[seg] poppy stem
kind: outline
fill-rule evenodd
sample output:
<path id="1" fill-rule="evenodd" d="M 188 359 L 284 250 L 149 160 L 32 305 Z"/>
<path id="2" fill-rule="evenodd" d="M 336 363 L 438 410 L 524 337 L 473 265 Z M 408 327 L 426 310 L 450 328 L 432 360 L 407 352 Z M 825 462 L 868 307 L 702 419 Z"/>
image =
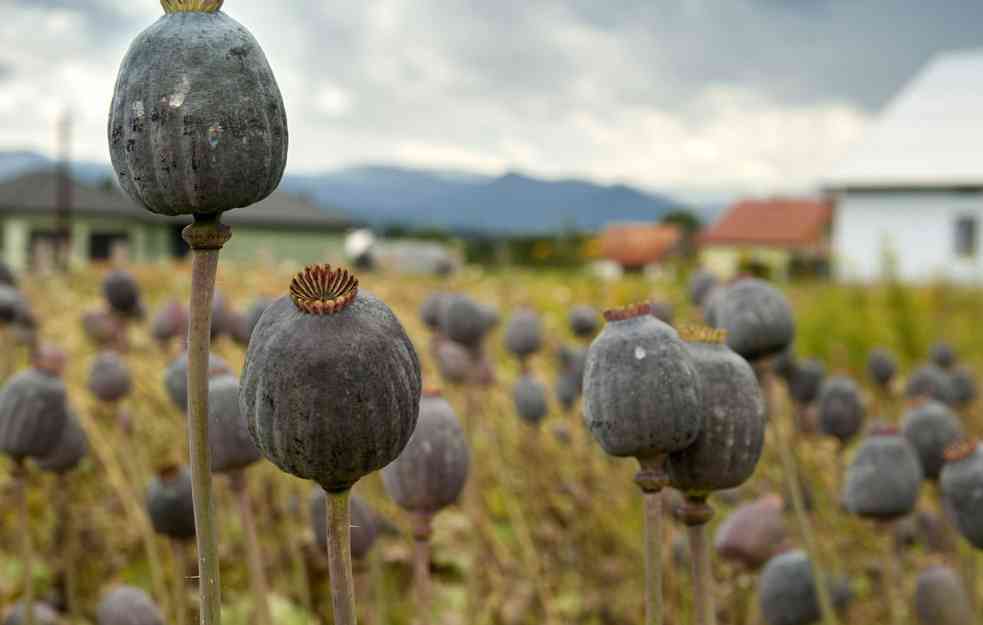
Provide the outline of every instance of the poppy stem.
<path id="1" fill-rule="evenodd" d="M 191 248 L 192 264 L 188 358 L 188 427 L 192 489 L 197 542 L 202 625 L 220 625 L 221 619 L 219 564 L 213 512 L 208 436 L 208 367 L 212 306 L 220 250 L 231 235 L 230 228 L 221 224 L 216 216 L 196 216 L 194 223 L 185 228 L 182 235 Z"/>
<path id="2" fill-rule="evenodd" d="M 644 508 L 645 582 L 645 625 L 662 625 L 664 619 L 663 596 L 663 572 L 661 551 L 663 528 L 663 507 L 660 494 L 667 482 L 665 471 L 665 455 L 640 461 L 641 469 L 635 477 L 635 482 L 643 492 Z"/>
<path id="3" fill-rule="evenodd" d="M 257 621 L 259 625 L 273 625 L 270 611 L 268 597 L 268 586 L 257 536 L 256 526 L 244 472 L 240 470 L 230 475 L 230 485 L 236 496 L 247 554 L 247 561 Z"/>
<path id="4" fill-rule="evenodd" d="M 426 625 L 431 622 L 431 553 L 432 515 L 427 513 L 419 513 L 415 515 L 413 564 L 414 570 L 414 582 L 417 598 L 417 622 L 422 625 Z"/>
<path id="5" fill-rule="evenodd" d="M 72 521 L 73 517 L 70 493 L 74 493 L 68 475 L 59 475 L 56 490 L 58 514 L 64 532 L 65 548 L 62 558 L 62 564 L 65 583 L 65 599 L 67 612 L 72 623 L 82 622 L 78 604 L 78 581 L 76 567 L 76 562 L 78 558 L 78 546 L 76 528 Z"/>
<path id="6" fill-rule="evenodd" d="M 187 564 L 185 550 L 186 546 L 181 542 L 173 540 L 171 544 L 175 575 L 174 588 L 174 603 L 175 621 L 176 625 L 186 625 L 188 620 L 188 610 L 186 596 L 185 578 L 187 570 Z"/>
<path id="7" fill-rule="evenodd" d="M 327 520 L 328 555 L 334 619 L 334 625 L 356 625 L 357 621 L 356 614 L 350 538 L 350 489 L 337 493 L 328 493 Z"/>
<path id="8" fill-rule="evenodd" d="M 22 459 L 17 459 L 12 473 L 15 489 L 15 497 L 19 510 L 21 525 L 21 557 L 23 569 L 23 601 L 25 608 L 25 625 L 35 625 L 33 575 L 33 550 L 30 537 L 30 529 L 32 525 L 27 498 L 28 468 Z"/>

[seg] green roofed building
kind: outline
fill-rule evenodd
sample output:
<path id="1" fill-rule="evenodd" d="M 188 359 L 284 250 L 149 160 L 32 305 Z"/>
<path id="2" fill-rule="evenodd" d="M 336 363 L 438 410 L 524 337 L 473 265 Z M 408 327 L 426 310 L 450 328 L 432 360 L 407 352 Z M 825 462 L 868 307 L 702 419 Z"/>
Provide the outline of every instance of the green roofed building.
<path id="1" fill-rule="evenodd" d="M 76 265 L 109 259 L 117 245 L 124 245 L 132 262 L 151 262 L 186 256 L 188 249 L 181 237 L 181 229 L 191 221 L 187 218 L 169 218 L 155 215 L 136 205 L 112 184 L 90 185 L 72 181 L 65 190 L 59 190 L 61 178 L 53 169 L 26 174 L 0 184 L 0 258 L 15 270 L 31 267 L 39 247 L 56 241 L 59 228 L 59 194 L 71 208 L 68 214 L 72 263 Z M 261 259 L 307 263 L 327 261 L 341 256 L 345 231 L 352 225 L 346 218 L 325 211 L 300 197 L 277 191 L 257 205 L 226 212 L 222 220 L 233 227 L 233 238 L 223 249 L 222 260 L 252 262 Z"/>

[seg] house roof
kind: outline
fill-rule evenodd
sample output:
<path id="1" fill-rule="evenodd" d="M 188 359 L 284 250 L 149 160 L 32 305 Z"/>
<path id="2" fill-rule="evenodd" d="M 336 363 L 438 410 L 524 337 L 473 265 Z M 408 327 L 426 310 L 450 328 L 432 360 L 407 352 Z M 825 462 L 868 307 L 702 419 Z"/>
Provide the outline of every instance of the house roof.
<path id="1" fill-rule="evenodd" d="M 745 200 L 732 205 L 715 224 L 703 231 L 699 238 L 700 245 L 731 244 L 748 244 L 787 247 L 807 246 L 818 243 L 823 239 L 826 229 L 832 218 L 832 206 L 829 202 L 804 199 L 773 198 L 758 200 Z"/>
<path id="2" fill-rule="evenodd" d="M 635 268 L 659 262 L 675 249 L 682 239 L 682 232 L 677 226 L 662 224 L 636 223 L 608 225 L 600 237 L 600 252 L 603 257 L 618 263 L 624 267 Z"/>
<path id="3" fill-rule="evenodd" d="M 859 144 L 821 182 L 825 188 L 836 189 L 983 187 L 983 88 L 983 49 L 939 54 L 909 82 L 872 123 Z"/>
<path id="4" fill-rule="evenodd" d="M 229 211 L 223 215 L 223 222 L 233 226 L 240 225 L 279 227 L 293 227 L 333 229 L 348 226 L 350 221 L 341 216 L 325 211 L 301 197 L 278 191 L 262 201 L 252 206 Z M 180 223 L 188 218 L 170 218 L 153 214 L 138 206 L 115 186 L 97 186 L 82 183 L 72 180 L 72 209 L 74 214 L 92 217 L 122 217 L 143 221 Z M 22 213 L 53 214 L 56 210 L 56 205 L 59 177 L 53 169 L 25 174 L 0 185 L 0 213 Z"/>

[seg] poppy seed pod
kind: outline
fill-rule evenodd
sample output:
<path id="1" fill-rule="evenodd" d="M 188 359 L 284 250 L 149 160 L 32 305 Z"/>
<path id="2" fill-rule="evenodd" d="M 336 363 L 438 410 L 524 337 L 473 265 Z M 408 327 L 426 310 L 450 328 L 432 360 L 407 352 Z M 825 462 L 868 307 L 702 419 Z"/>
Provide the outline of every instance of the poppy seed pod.
<path id="1" fill-rule="evenodd" d="M 759 279 L 743 279 L 729 286 L 720 301 L 716 311 L 716 326 L 727 330 L 727 344 L 749 362 L 774 355 L 787 348 L 794 340 L 795 326 L 792 311 L 784 295 L 769 283 Z"/>
<path id="2" fill-rule="evenodd" d="M 935 401 L 928 401 L 907 412 L 902 423 L 903 434 L 916 451 L 922 466 L 926 479 L 937 480 L 943 466 L 945 450 L 952 444 L 963 438 L 963 429 L 961 421 L 947 406 Z"/>
<path id="3" fill-rule="evenodd" d="M 632 456 L 641 459 L 655 458 L 684 449 L 694 441 L 701 429 L 703 408 L 699 375 L 688 350 L 674 329 L 649 314 L 649 307 L 645 304 L 604 313 L 608 322 L 589 348 L 584 377 L 584 420 L 588 428 L 608 454 L 621 457 Z"/>
<path id="4" fill-rule="evenodd" d="M 779 378 L 789 383 L 795 374 L 797 369 L 798 363 L 795 352 L 794 345 L 790 346 L 773 357 L 771 363 L 771 369 L 774 373 Z"/>
<path id="5" fill-rule="evenodd" d="M 684 449 L 671 453 L 667 464 L 670 485 L 689 496 L 705 496 L 712 492 L 736 487 L 745 482 L 754 471 L 762 452 L 766 425 L 763 398 L 753 370 L 747 362 L 723 343 L 726 338 L 721 331 L 707 328 L 684 328 L 681 335 L 688 341 L 685 345 L 700 379 L 702 425 L 693 443 Z"/>
<path id="6" fill-rule="evenodd" d="M 13 270 L 4 262 L 0 261 L 0 285 L 5 285 L 13 287 L 17 287 L 18 282 L 17 277 Z"/>
<path id="7" fill-rule="evenodd" d="M 714 547 L 721 558 L 737 562 L 749 570 L 756 570 L 777 553 L 787 539 L 783 516 L 783 499 L 779 496 L 772 493 L 750 503 L 739 506 L 718 527 L 715 536 Z"/>
<path id="8" fill-rule="evenodd" d="M 465 295 L 457 294 L 448 294 L 443 309 L 443 319 L 441 325 L 444 334 L 452 340 L 468 348 L 477 348 L 490 328 L 489 323 L 489 312 Z"/>
<path id="9" fill-rule="evenodd" d="M 151 334 L 159 343 L 166 343 L 177 338 L 184 338 L 187 334 L 189 319 L 188 308 L 176 300 L 171 300 L 158 310 L 151 322 Z"/>
<path id="10" fill-rule="evenodd" d="M 81 320 L 84 334 L 97 346 L 104 347 L 109 345 L 115 341 L 121 332 L 120 321 L 107 311 L 95 309 L 87 311 L 82 315 Z"/>
<path id="11" fill-rule="evenodd" d="M 905 396 L 910 400 L 934 399 L 951 406 L 954 401 L 954 391 L 951 378 L 947 372 L 935 364 L 926 364 L 914 371 L 908 379 L 905 390 Z"/>
<path id="12" fill-rule="evenodd" d="M 486 334 L 496 327 L 501 322 L 501 316 L 498 310 L 494 305 L 481 303 L 477 303 L 477 308 L 480 314 L 481 322 L 484 329 L 484 334 Z"/>
<path id="13" fill-rule="evenodd" d="M 575 375 L 568 371 L 562 370 L 558 372 L 555 383 L 555 392 L 557 400 L 565 411 L 572 410 L 579 396 L 578 381 Z"/>
<path id="14" fill-rule="evenodd" d="M 568 319 L 571 330 L 576 337 L 583 338 L 590 338 L 596 333 L 600 323 L 600 316 L 597 310 L 590 306 L 584 305 L 580 305 L 572 308 L 569 313 Z"/>
<path id="15" fill-rule="evenodd" d="M 74 411 L 68 409 L 65 425 L 56 445 L 49 453 L 44 456 L 37 458 L 37 465 L 43 470 L 61 475 L 69 472 L 76 468 L 88 452 L 88 438 Z"/>
<path id="16" fill-rule="evenodd" d="M 56 377 L 61 377 L 67 362 L 67 354 L 64 349 L 51 343 L 43 343 L 31 357 L 31 363 L 34 368 L 40 371 Z"/>
<path id="17" fill-rule="evenodd" d="M 187 383 L 188 359 L 186 351 L 173 361 L 165 371 L 164 386 L 167 394 L 175 405 L 183 412 L 187 409 L 188 396 Z M 214 354 L 209 354 L 209 368 L 208 372 L 209 378 L 231 373 L 231 369 L 222 358 Z"/>
<path id="18" fill-rule="evenodd" d="M 467 348 L 453 341 L 440 338 L 434 354 L 438 370 L 443 380 L 449 384 L 462 384 L 468 382 L 472 378 L 476 364 L 473 356 Z"/>
<path id="19" fill-rule="evenodd" d="M 34 625 L 59 625 L 61 622 L 57 612 L 50 606 L 46 603 L 40 602 L 34 602 L 32 612 Z M 26 606 L 25 601 L 18 601 L 4 617 L 3 625 L 26 625 L 27 621 Z"/>
<path id="20" fill-rule="evenodd" d="M 226 329 L 231 339 L 240 346 L 244 347 L 248 346 L 251 334 L 246 316 L 236 310 L 231 309 L 226 311 L 225 321 Z"/>
<path id="21" fill-rule="evenodd" d="M 25 303 L 22 294 L 14 287 L 0 284 L 0 324 L 8 324 L 16 322 L 20 316 Z"/>
<path id="22" fill-rule="evenodd" d="M 869 354 L 867 362 L 867 371 L 871 378 L 877 386 L 885 388 L 890 384 L 897 372 L 897 366 L 896 361 L 892 354 L 885 349 L 881 348 L 875 348 Z"/>
<path id="23" fill-rule="evenodd" d="M 130 586 L 119 586 L 104 594 L 97 608 L 96 617 L 98 625 L 164 625 L 164 619 L 160 610 L 147 593 L 138 588 Z"/>
<path id="24" fill-rule="evenodd" d="M 57 377 L 33 368 L 21 372 L 10 378 L 0 390 L 0 451 L 18 460 L 28 457 L 44 457 L 55 449 L 64 430 L 67 417 L 66 393 L 65 384 Z"/>
<path id="25" fill-rule="evenodd" d="M 142 313 L 142 306 L 139 286 L 133 275 L 124 270 L 115 270 L 108 273 L 103 280 L 102 287 L 104 296 L 111 310 L 122 317 L 140 317 Z"/>
<path id="26" fill-rule="evenodd" d="M 537 427 L 549 413 L 547 387 L 530 374 L 524 374 L 516 382 L 512 390 L 513 400 L 517 413 L 524 422 Z"/>
<path id="27" fill-rule="evenodd" d="M 963 409 L 967 408 L 976 400 L 977 394 L 977 389 L 975 375 L 973 371 L 966 367 L 956 367 L 951 373 L 950 378 L 952 392 L 953 404 L 956 408 Z"/>
<path id="28" fill-rule="evenodd" d="M 948 567 L 936 565 L 926 569 L 917 576 L 914 602 L 915 612 L 919 625 L 964 625 L 974 622 L 973 609 L 964 583 L 957 573 Z"/>
<path id="29" fill-rule="evenodd" d="M 820 361 L 813 359 L 803 359 L 798 362 L 789 381 L 789 394 L 798 403 L 804 405 L 812 404 L 818 398 L 826 373 L 825 368 Z"/>
<path id="30" fill-rule="evenodd" d="M 801 550 L 794 550 L 775 556 L 765 565 L 759 580 L 759 598 L 762 617 L 767 625 L 811 625 L 818 622 L 821 617 L 818 601 L 815 590 L 815 581 L 811 563 L 807 555 Z M 837 581 L 830 584 L 832 597 L 835 608 L 840 610 L 846 607 L 852 597 L 846 581 Z"/>
<path id="31" fill-rule="evenodd" d="M 185 467 L 167 467 L 151 480 L 146 497 L 147 512 L 154 530 L 160 534 L 176 540 L 190 540 L 195 538 L 195 523 L 190 472 Z"/>
<path id="32" fill-rule="evenodd" d="M 946 462 L 940 476 L 940 484 L 944 498 L 955 519 L 956 525 L 962 535 L 977 549 L 983 549 L 983 453 L 976 440 L 967 440 L 955 444 L 947 448 L 945 456 Z"/>
<path id="33" fill-rule="evenodd" d="M 899 435 L 894 427 L 886 426 L 876 430 L 861 443 L 846 471 L 842 500 L 850 513 L 866 518 L 885 521 L 897 519 L 912 512 L 917 502 L 919 491 L 924 475 L 916 451 L 904 437 Z"/>
<path id="34" fill-rule="evenodd" d="M 652 300 L 650 303 L 651 314 L 658 319 L 669 325 L 673 325 L 675 311 L 674 307 L 670 302 L 658 300 Z"/>
<path id="35" fill-rule="evenodd" d="M 544 332 L 542 319 L 536 312 L 528 309 L 524 309 L 516 312 L 509 321 L 505 335 L 505 345 L 509 352 L 521 359 L 527 358 L 541 349 L 544 341 Z"/>
<path id="36" fill-rule="evenodd" d="M 433 292 L 425 299 L 420 308 L 420 317 L 426 327 L 430 330 L 436 332 L 440 330 L 445 308 L 448 301 L 448 293 L 444 292 Z"/>
<path id="37" fill-rule="evenodd" d="M 245 318 L 246 323 L 247 339 L 245 344 L 248 344 L 248 337 L 251 337 L 253 331 L 268 307 L 273 303 L 273 299 L 268 297 L 263 296 L 256 299 L 250 307 Z"/>
<path id="38" fill-rule="evenodd" d="M 279 184 L 286 162 L 288 140 L 287 121 L 280 91 L 261 47 L 248 30 L 220 10 L 221 0 L 198 1 L 164 0 L 165 15 L 138 36 L 127 51 L 117 76 L 108 125 L 110 155 L 119 183 L 131 198 L 152 212 L 164 215 L 209 215 L 257 203 L 269 195 Z"/>
<path id="39" fill-rule="evenodd" d="M 241 413 L 239 399 L 239 384 L 235 377 L 230 374 L 217 376 L 209 381 L 208 390 L 208 438 L 210 453 L 211 469 L 212 473 L 227 473 L 244 469 L 259 460 L 262 456 L 249 434 L 247 421 Z"/>
<path id="40" fill-rule="evenodd" d="M 950 369 L 956 362 L 957 358 L 955 350 L 947 343 L 943 341 L 939 341 L 932 345 L 930 349 L 930 360 L 939 367 L 945 370 Z"/>
<path id="41" fill-rule="evenodd" d="M 853 380 L 844 376 L 831 376 L 823 382 L 817 400 L 817 407 L 820 430 L 825 434 L 837 438 L 843 445 L 857 434 L 862 427 L 865 414 L 865 410 L 859 388 Z"/>
<path id="42" fill-rule="evenodd" d="M 379 533 L 379 524 L 376 514 L 362 498 L 353 494 L 350 498 L 350 538 L 352 558 L 356 560 L 362 560 L 367 556 Z M 312 524 L 315 540 L 322 552 L 327 551 L 327 495 L 324 490 L 319 487 L 315 487 L 310 500 L 310 507 Z"/>
<path id="43" fill-rule="evenodd" d="M 728 288 L 726 285 L 717 285 L 710 288 L 703 300 L 702 307 L 703 318 L 705 323 L 711 327 L 719 327 L 719 309 Z"/>
<path id="44" fill-rule="evenodd" d="M 704 303 L 708 294 L 718 283 L 717 277 L 711 272 L 704 270 L 698 270 L 691 275 L 689 282 L 689 294 L 691 303 L 696 306 L 702 306 Z"/>
<path id="45" fill-rule="evenodd" d="M 470 453 L 466 437 L 457 416 L 449 403 L 438 393 L 430 392 L 421 399 L 419 419 L 412 437 L 398 458 L 382 470 L 382 477 L 387 494 L 400 506 L 407 511 L 434 514 L 457 501 L 467 479 L 470 460 Z"/>
<path id="46" fill-rule="evenodd" d="M 132 377 L 128 367 L 121 357 L 114 351 L 104 351 L 97 356 L 93 362 L 89 372 L 88 383 L 88 389 L 100 400 L 106 402 L 117 402 L 129 395 L 132 389 Z"/>
<path id="47" fill-rule="evenodd" d="M 293 279 L 290 294 L 275 301 L 262 317 L 251 339 L 243 370 L 240 397 L 251 435 L 262 453 L 282 470 L 302 478 L 311 479 L 330 492 L 347 491 L 360 478 L 393 462 L 406 445 L 418 420 L 422 375 L 418 356 L 401 323 L 385 303 L 359 288 L 357 279 L 345 270 L 324 265 L 307 268 Z"/>

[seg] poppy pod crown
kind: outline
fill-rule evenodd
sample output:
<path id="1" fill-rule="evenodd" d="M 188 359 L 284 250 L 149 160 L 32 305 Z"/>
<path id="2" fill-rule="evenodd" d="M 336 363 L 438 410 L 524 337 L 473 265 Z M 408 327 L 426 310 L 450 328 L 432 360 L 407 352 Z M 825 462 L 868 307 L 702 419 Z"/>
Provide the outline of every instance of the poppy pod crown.
<path id="1" fill-rule="evenodd" d="M 192 12 L 213 13 L 221 10 L 225 0 L 161 0 L 161 5 L 166 13 Z"/>
<path id="2" fill-rule="evenodd" d="M 298 309 L 309 314 L 333 314 L 340 311 L 349 305 L 358 294 L 359 280 L 345 268 L 332 268 L 330 264 L 308 266 L 294 277 L 290 286 L 290 296 Z"/>

